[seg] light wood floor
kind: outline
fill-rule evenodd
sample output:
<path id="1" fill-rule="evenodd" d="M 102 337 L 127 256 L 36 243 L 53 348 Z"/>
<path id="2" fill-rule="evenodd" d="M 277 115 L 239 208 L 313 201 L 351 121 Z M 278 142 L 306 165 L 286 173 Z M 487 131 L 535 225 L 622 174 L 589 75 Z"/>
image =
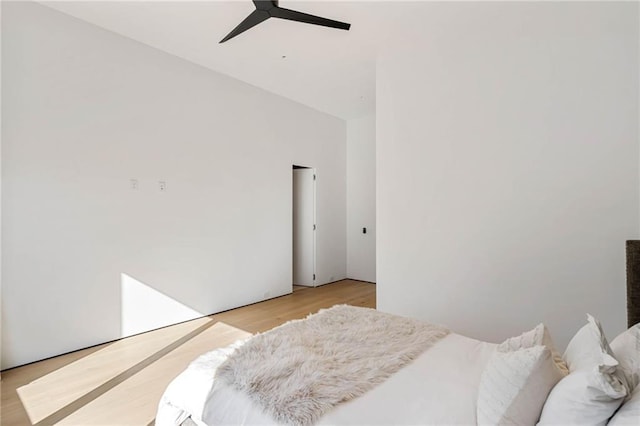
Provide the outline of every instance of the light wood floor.
<path id="1" fill-rule="evenodd" d="M 229 344 L 252 333 L 265 331 L 289 320 L 301 318 L 320 309 L 342 303 L 376 308 L 375 285 L 358 281 L 345 280 L 315 288 L 296 287 L 292 294 L 274 299 L 161 329 L 2 372 L 0 424 L 13 426 L 62 424 L 83 426 L 96 425 L 149 425 L 153 423 L 158 401 L 168 383 L 200 354 Z"/>

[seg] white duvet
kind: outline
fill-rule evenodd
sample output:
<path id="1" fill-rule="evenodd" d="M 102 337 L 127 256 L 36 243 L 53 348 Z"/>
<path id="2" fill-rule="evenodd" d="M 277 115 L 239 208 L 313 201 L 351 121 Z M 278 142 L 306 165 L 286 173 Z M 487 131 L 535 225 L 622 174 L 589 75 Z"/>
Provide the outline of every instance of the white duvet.
<path id="1" fill-rule="evenodd" d="M 357 425 L 476 424 L 476 410 L 477 392 L 481 374 L 496 345 L 451 333 L 443 338 L 408 365 L 381 384 L 361 397 L 339 405 L 321 418 L 319 425 Z M 197 359 L 182 373 L 171 382 L 161 399 L 156 419 L 156 426 L 169 426 L 178 425 L 190 417 L 197 425 L 245 425 L 274 424 L 273 420 L 245 395 L 226 386 L 218 386 L 213 379 L 215 370 L 240 343 L 207 353 Z"/>

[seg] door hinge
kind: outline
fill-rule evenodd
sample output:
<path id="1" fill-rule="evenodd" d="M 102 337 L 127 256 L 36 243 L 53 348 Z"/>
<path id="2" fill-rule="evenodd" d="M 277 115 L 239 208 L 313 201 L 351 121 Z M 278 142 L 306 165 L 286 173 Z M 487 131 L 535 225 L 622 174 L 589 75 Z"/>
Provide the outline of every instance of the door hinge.
<path id="1" fill-rule="evenodd" d="M 316 276 L 314 273 L 313 275 L 313 279 L 315 282 L 316 278 Z"/>
<path id="2" fill-rule="evenodd" d="M 313 225 L 313 229 L 315 232 L 316 228 L 316 224 Z"/>
<path id="3" fill-rule="evenodd" d="M 316 180 L 316 176 L 314 173 L 313 178 L 314 182 Z"/>

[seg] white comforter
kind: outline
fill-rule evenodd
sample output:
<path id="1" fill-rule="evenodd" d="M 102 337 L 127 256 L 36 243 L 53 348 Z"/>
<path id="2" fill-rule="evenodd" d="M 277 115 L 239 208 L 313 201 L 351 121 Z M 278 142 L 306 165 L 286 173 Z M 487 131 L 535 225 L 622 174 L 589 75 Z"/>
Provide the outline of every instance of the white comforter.
<path id="1" fill-rule="evenodd" d="M 476 409 L 477 391 L 482 371 L 495 345 L 452 333 L 439 341 L 408 365 L 377 387 L 360 397 L 338 406 L 322 418 L 319 424 L 328 425 L 375 425 L 476 424 Z M 189 417 L 198 425 L 254 425 L 275 423 L 245 395 L 227 387 L 218 387 L 213 379 L 216 367 L 233 351 L 234 346 L 206 353 L 195 361 L 169 385 L 160 402 L 156 420 L 156 426 L 171 426 L 180 424 Z"/>

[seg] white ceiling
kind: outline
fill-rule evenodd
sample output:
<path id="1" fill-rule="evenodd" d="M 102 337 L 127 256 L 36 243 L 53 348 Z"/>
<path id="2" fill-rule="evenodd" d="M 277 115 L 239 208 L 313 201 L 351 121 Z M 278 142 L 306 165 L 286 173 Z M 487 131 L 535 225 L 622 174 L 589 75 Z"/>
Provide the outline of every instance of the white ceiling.
<path id="1" fill-rule="evenodd" d="M 271 18 L 224 44 L 217 43 L 250 13 L 255 9 L 251 0 L 148 1 L 141 0 L 125 1 L 66 1 L 48 0 L 41 3 L 70 15 L 216 71 L 344 119 L 360 117 L 375 112 L 375 65 L 377 56 L 389 46 L 399 50 L 409 43 L 437 43 L 443 38 L 475 37 L 485 31 L 492 32 L 498 27 L 504 27 L 506 35 L 520 32 L 521 21 L 504 19 L 505 5 L 525 16 L 534 15 L 536 10 L 560 4 L 552 0 L 536 2 L 513 0 L 506 2 L 465 1 L 333 0 L 316 1 L 280 0 L 280 6 L 350 23 L 352 29 L 345 31 Z"/>
<path id="2" fill-rule="evenodd" d="M 251 0 L 235 1 L 103 1 L 41 2 L 49 7 L 203 66 L 344 119 L 359 117 L 375 111 L 375 62 L 378 50 L 386 38 L 385 32 L 392 30 L 392 22 L 381 25 L 380 13 L 385 4 L 380 2 L 316 2 L 281 0 L 280 6 L 351 23 L 351 31 L 345 31 L 271 18 L 224 44 L 218 42 L 255 8 Z"/>

